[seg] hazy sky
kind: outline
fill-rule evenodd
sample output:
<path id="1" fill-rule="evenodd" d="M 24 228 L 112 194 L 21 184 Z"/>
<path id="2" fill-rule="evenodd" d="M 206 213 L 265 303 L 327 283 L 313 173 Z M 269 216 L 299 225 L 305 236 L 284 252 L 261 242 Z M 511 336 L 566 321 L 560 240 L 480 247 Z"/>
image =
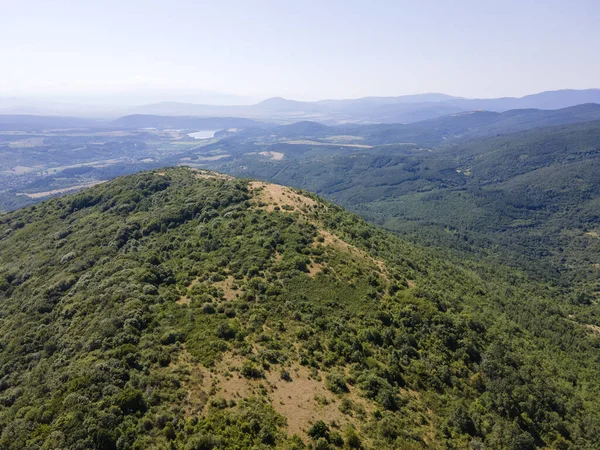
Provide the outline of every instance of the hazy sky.
<path id="1" fill-rule="evenodd" d="M 229 1 L 171 0 L 0 0 L 0 95 L 90 93 L 153 89 L 206 90 L 261 98 L 276 95 L 299 99 L 344 98 L 372 95 L 397 95 L 426 92 L 440 92 L 469 97 L 518 96 L 549 89 L 600 87 L 600 0 L 501 0 L 411 0 L 361 0 Z"/>

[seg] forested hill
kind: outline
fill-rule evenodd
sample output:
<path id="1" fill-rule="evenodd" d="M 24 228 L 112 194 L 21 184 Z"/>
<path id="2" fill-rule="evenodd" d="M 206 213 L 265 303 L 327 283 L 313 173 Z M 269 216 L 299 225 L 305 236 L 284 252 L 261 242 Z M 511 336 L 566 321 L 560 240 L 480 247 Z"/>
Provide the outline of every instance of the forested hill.
<path id="1" fill-rule="evenodd" d="M 255 139 L 249 142 L 223 141 L 205 148 L 197 162 L 236 176 L 259 177 L 264 180 L 305 189 L 323 196 L 357 213 L 372 223 L 400 233 L 411 240 L 440 248 L 453 248 L 464 256 L 500 261 L 526 271 L 529 275 L 572 291 L 583 290 L 587 299 L 600 299 L 600 286 L 597 281 L 600 267 L 600 121 L 588 121 L 491 136 L 449 141 L 442 147 L 427 148 L 408 143 L 389 145 L 348 144 L 349 136 L 342 136 L 345 143 L 336 145 L 304 140 L 273 143 Z M 229 152 L 226 158 L 208 162 L 201 158 L 213 151 Z M 294 130 L 309 128 L 306 124 Z"/>
<path id="2" fill-rule="evenodd" d="M 600 337 L 597 307 L 567 302 L 550 288 L 529 281 L 509 269 L 451 260 L 410 244 L 310 194 L 275 185 L 182 168 L 158 170 L 120 178 L 84 191 L 0 216 L 0 449 L 173 449 L 360 448 L 393 449 L 447 448 L 496 449 L 595 449 L 600 441 L 600 376 L 598 372 Z"/>

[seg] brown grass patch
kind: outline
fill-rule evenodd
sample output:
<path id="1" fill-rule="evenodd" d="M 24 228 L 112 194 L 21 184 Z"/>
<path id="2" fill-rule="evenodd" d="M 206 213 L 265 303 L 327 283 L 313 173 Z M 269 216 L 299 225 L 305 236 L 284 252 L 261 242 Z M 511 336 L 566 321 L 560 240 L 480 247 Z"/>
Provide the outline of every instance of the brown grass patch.
<path id="1" fill-rule="evenodd" d="M 333 136 L 325 137 L 324 140 L 334 143 L 350 142 L 357 141 L 364 141 L 364 137 L 360 136 L 346 135 L 335 135 Z"/>
<path id="2" fill-rule="evenodd" d="M 217 282 L 213 282 L 212 285 L 223 292 L 222 298 L 228 301 L 234 300 L 238 294 L 242 292 L 233 286 L 235 281 L 233 276 L 229 275 L 226 279 Z M 181 296 L 179 300 L 176 301 L 177 304 L 182 305 L 189 305 L 192 301 L 187 292 L 185 295 Z M 188 291 L 201 281 L 196 277 L 187 287 L 187 291 Z"/>
<path id="3" fill-rule="evenodd" d="M 223 299 L 230 301 L 235 299 L 239 292 L 239 291 L 233 288 L 234 279 L 233 276 L 228 276 L 225 280 L 214 283 L 214 286 L 223 291 Z"/>
<path id="4" fill-rule="evenodd" d="M 260 155 L 269 157 L 272 160 L 281 160 L 284 158 L 284 154 L 280 152 L 270 151 L 266 151 L 262 152 L 259 152 Z"/>
<path id="5" fill-rule="evenodd" d="M 211 369 L 205 368 L 198 363 L 185 350 L 180 353 L 178 360 L 171 363 L 167 370 L 182 373 L 182 386 L 187 393 L 183 406 L 187 416 L 200 415 L 206 412 L 205 406 L 213 399 L 237 400 L 254 396 L 267 396 L 276 411 L 287 419 L 287 431 L 289 435 L 296 434 L 307 440 L 307 432 L 314 422 L 322 420 L 328 423 L 336 422 L 342 429 L 348 423 L 356 427 L 360 426 L 360 419 L 354 415 L 347 415 L 341 412 L 339 408 L 342 397 L 335 395 L 326 389 L 324 381 L 312 377 L 308 368 L 295 364 L 287 369 L 291 376 L 292 381 L 285 381 L 280 378 L 280 368 L 273 366 L 263 379 L 246 379 L 239 372 L 245 360 L 243 356 L 230 352 L 224 354 L 222 360 Z M 350 387 L 350 392 L 344 395 L 368 414 L 374 412 L 375 406 L 359 395 L 354 387 Z M 326 378 L 324 372 L 321 377 Z"/>
<path id="6" fill-rule="evenodd" d="M 181 380 L 182 386 L 187 393 L 182 405 L 185 412 L 186 417 L 202 414 L 205 406 L 208 401 L 211 384 L 211 380 L 207 376 L 207 371 L 198 363 L 194 359 L 184 348 L 178 355 L 177 360 L 171 361 L 168 367 L 156 369 L 157 371 L 174 375 Z"/>
<path id="7" fill-rule="evenodd" d="M 312 244 L 314 248 L 320 244 L 331 247 L 337 250 L 349 253 L 355 255 L 357 255 L 362 258 L 367 259 L 377 267 L 381 275 L 388 281 L 387 266 L 384 262 L 375 258 L 363 250 L 356 247 L 339 238 L 339 237 L 325 230 L 319 230 L 320 234 L 323 238 L 323 242 L 315 241 Z"/>
<path id="8" fill-rule="evenodd" d="M 324 269 L 325 265 L 312 261 L 308 268 L 308 275 L 312 278 L 313 278 Z"/>
<path id="9" fill-rule="evenodd" d="M 265 379 L 245 379 L 238 373 L 244 358 L 230 354 L 225 356 L 215 369 L 219 373 L 208 379 L 215 381 L 216 392 L 215 397 L 229 400 L 249 397 L 255 395 L 260 395 L 260 391 L 266 389 L 267 395 L 274 409 L 287 419 L 288 426 L 287 430 L 289 435 L 296 434 L 306 438 L 306 433 L 312 424 L 318 420 L 322 420 L 328 423 L 335 422 L 342 426 L 349 423 L 354 423 L 355 419 L 342 413 L 339 409 L 340 399 L 326 389 L 324 382 L 311 377 L 308 368 L 296 364 L 287 370 L 291 373 L 292 382 L 285 381 L 280 378 L 280 371 L 275 367 L 265 374 Z M 362 405 L 367 412 L 373 409 L 365 400 L 352 390 L 348 395 L 356 403 Z"/>
<path id="10" fill-rule="evenodd" d="M 27 138 L 15 141 L 8 142 L 8 146 L 11 148 L 31 148 L 40 146 L 44 146 L 45 138 L 39 138 Z"/>
<path id="11" fill-rule="evenodd" d="M 294 365 L 289 371 L 292 378 L 291 382 L 281 380 L 278 372 L 272 371 L 266 375 L 272 390 L 268 393 L 275 411 L 287 418 L 288 426 L 288 435 L 297 434 L 302 437 L 307 437 L 306 433 L 314 422 L 321 420 L 327 423 L 335 422 L 342 427 L 350 423 L 358 426 L 357 419 L 344 414 L 339 410 L 340 398 L 336 396 L 326 389 L 324 381 L 320 381 L 310 377 L 309 371 L 305 366 Z M 350 393 L 346 394 L 353 402 L 361 405 L 367 411 L 371 411 L 375 408 L 357 394 L 352 387 Z"/>
<path id="12" fill-rule="evenodd" d="M 307 216 L 308 212 L 318 205 L 317 201 L 304 195 L 299 194 L 292 189 L 284 186 L 263 182 L 255 181 L 249 183 L 249 189 L 260 208 L 270 212 L 274 211 L 275 207 L 279 207 L 282 212 L 297 212 L 304 213 L 304 219 L 318 227 L 320 225 L 315 217 Z M 357 247 L 346 242 L 337 236 L 323 229 L 320 229 L 321 241 L 317 240 L 312 243 L 313 248 L 321 245 L 348 253 L 356 257 L 364 259 L 372 263 L 385 281 L 389 283 L 389 278 L 386 263 L 375 258 L 365 251 Z M 326 267 L 322 264 L 312 261 L 309 267 L 308 275 L 313 278 Z"/>
<path id="13" fill-rule="evenodd" d="M 176 301 L 177 304 L 182 305 L 188 305 L 191 303 L 191 299 L 190 298 L 186 296 L 182 296 L 179 300 Z"/>
<path id="14" fill-rule="evenodd" d="M 216 172 L 201 169 L 191 168 L 192 171 L 195 172 L 195 177 L 199 179 L 212 179 L 229 180 L 233 180 L 234 177 L 224 174 Z"/>
<path id="15" fill-rule="evenodd" d="M 583 326 L 591 330 L 594 334 L 599 335 L 600 335 L 600 326 L 595 325 L 591 324 L 583 324 Z"/>
<path id="16" fill-rule="evenodd" d="M 41 198 L 58 194 L 61 194 L 79 190 L 91 187 L 105 182 L 106 181 L 97 181 L 88 183 L 69 187 L 57 189 L 49 191 L 34 193 L 19 193 L 16 195 L 22 195 L 34 199 Z"/>
<path id="17" fill-rule="evenodd" d="M 250 397 L 258 394 L 260 380 L 249 380 L 243 377 L 239 372 L 245 358 L 232 353 L 225 353 L 220 361 L 209 376 L 213 387 L 215 398 L 223 398 L 227 400 L 231 400 Z"/>
<path id="18" fill-rule="evenodd" d="M 249 183 L 249 188 L 256 200 L 265 204 L 264 209 L 270 212 L 274 211 L 276 206 L 280 207 L 281 211 L 290 212 L 298 211 L 303 212 L 316 205 L 316 201 L 306 196 L 297 193 L 290 188 L 275 184 L 255 181 Z"/>

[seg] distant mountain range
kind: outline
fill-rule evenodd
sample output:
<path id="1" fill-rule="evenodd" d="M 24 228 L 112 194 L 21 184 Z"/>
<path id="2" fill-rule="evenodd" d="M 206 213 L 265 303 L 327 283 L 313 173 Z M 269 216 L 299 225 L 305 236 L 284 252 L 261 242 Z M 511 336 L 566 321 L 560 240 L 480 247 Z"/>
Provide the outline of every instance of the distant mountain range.
<path id="1" fill-rule="evenodd" d="M 190 103 L 164 102 L 140 106 L 129 112 L 134 114 L 181 115 L 213 117 L 228 116 L 280 121 L 285 122 L 303 120 L 311 120 L 327 123 L 409 123 L 466 111 L 481 110 L 500 112 L 515 109 L 559 109 L 586 103 L 600 103 L 600 88 L 586 90 L 564 90 L 544 92 L 519 98 L 469 99 L 440 94 L 427 94 L 393 97 L 367 97 L 358 99 L 338 100 L 324 100 L 312 102 L 295 101 L 277 97 L 268 99 L 254 105 L 228 106 L 203 105 Z"/>
<path id="2" fill-rule="evenodd" d="M 289 124 L 280 124 L 245 118 L 225 117 L 174 116 L 137 114 L 125 116 L 112 120 L 105 120 L 55 116 L 0 115 L 0 131 L 35 131 L 80 128 L 137 130 L 146 128 L 192 130 L 225 130 L 229 129 L 244 130 L 238 135 L 241 140 L 251 136 L 265 135 L 264 137 L 299 139 L 311 139 L 347 135 L 360 136 L 370 144 L 382 144 L 402 142 L 410 142 L 422 145 L 437 145 L 447 140 L 503 134 L 537 128 L 581 122 L 600 120 L 600 104 L 589 103 L 553 110 L 531 109 L 520 109 L 497 112 L 483 110 L 460 112 L 411 123 L 387 123 L 371 124 L 359 123 L 325 124 L 314 121 L 302 120 Z"/>
<path id="3" fill-rule="evenodd" d="M 391 97 L 367 97 L 355 99 L 308 101 L 299 101 L 276 97 L 270 98 L 255 104 L 243 105 L 197 103 L 177 101 L 166 101 L 130 107 L 117 106 L 110 108 L 107 104 L 95 107 L 88 104 L 80 107 L 73 103 L 58 103 L 51 105 L 46 102 L 35 103 L 30 100 L 20 106 L 17 99 L 0 99 L 0 114 L 29 114 L 113 118 L 130 115 L 187 116 L 205 117 L 233 117 L 281 123 L 290 123 L 302 120 L 309 120 L 329 124 L 358 123 L 410 123 L 462 112 L 480 110 L 499 112 L 518 109 L 533 109 L 554 110 L 587 103 L 600 103 L 600 89 L 566 90 L 548 91 L 518 98 L 509 97 L 486 99 L 471 99 L 452 96 L 441 93 L 432 93 Z M 190 100 L 198 97 L 189 96 Z"/>
<path id="4" fill-rule="evenodd" d="M 427 146 L 434 146 L 454 140 L 511 133 L 537 128 L 600 120 L 600 104 L 589 103 L 555 110 L 524 109 L 501 112 L 483 111 L 473 111 L 456 113 L 435 118 L 407 124 L 396 123 L 327 125 L 313 121 L 299 121 L 291 124 L 279 125 L 256 121 L 249 119 L 223 118 L 204 118 L 189 116 L 170 116 L 136 115 L 126 116 L 106 124 L 126 129 L 154 128 L 165 129 L 169 128 L 207 130 L 220 130 L 230 128 L 244 129 L 229 139 L 240 144 L 246 140 L 260 138 L 261 142 L 287 140 L 308 140 L 331 139 L 341 135 L 360 136 L 362 144 L 376 145 L 406 142 Z"/>

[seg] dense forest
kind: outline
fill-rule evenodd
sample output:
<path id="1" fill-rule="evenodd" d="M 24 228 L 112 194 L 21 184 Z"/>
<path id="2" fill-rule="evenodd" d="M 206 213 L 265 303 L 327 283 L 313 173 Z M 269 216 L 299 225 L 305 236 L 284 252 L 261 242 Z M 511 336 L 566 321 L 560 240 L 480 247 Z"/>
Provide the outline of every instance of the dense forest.
<path id="1" fill-rule="evenodd" d="M 378 228 L 335 205 L 301 190 L 185 168 L 171 168 L 139 173 L 0 216 L 0 449 L 143 449 L 346 448 L 595 449 L 600 441 L 599 371 L 600 312 L 594 299 L 533 278 L 519 269 L 418 245 Z M 594 149 L 570 156 L 575 165 Z M 466 146 L 462 150 L 476 168 L 477 158 Z"/>

